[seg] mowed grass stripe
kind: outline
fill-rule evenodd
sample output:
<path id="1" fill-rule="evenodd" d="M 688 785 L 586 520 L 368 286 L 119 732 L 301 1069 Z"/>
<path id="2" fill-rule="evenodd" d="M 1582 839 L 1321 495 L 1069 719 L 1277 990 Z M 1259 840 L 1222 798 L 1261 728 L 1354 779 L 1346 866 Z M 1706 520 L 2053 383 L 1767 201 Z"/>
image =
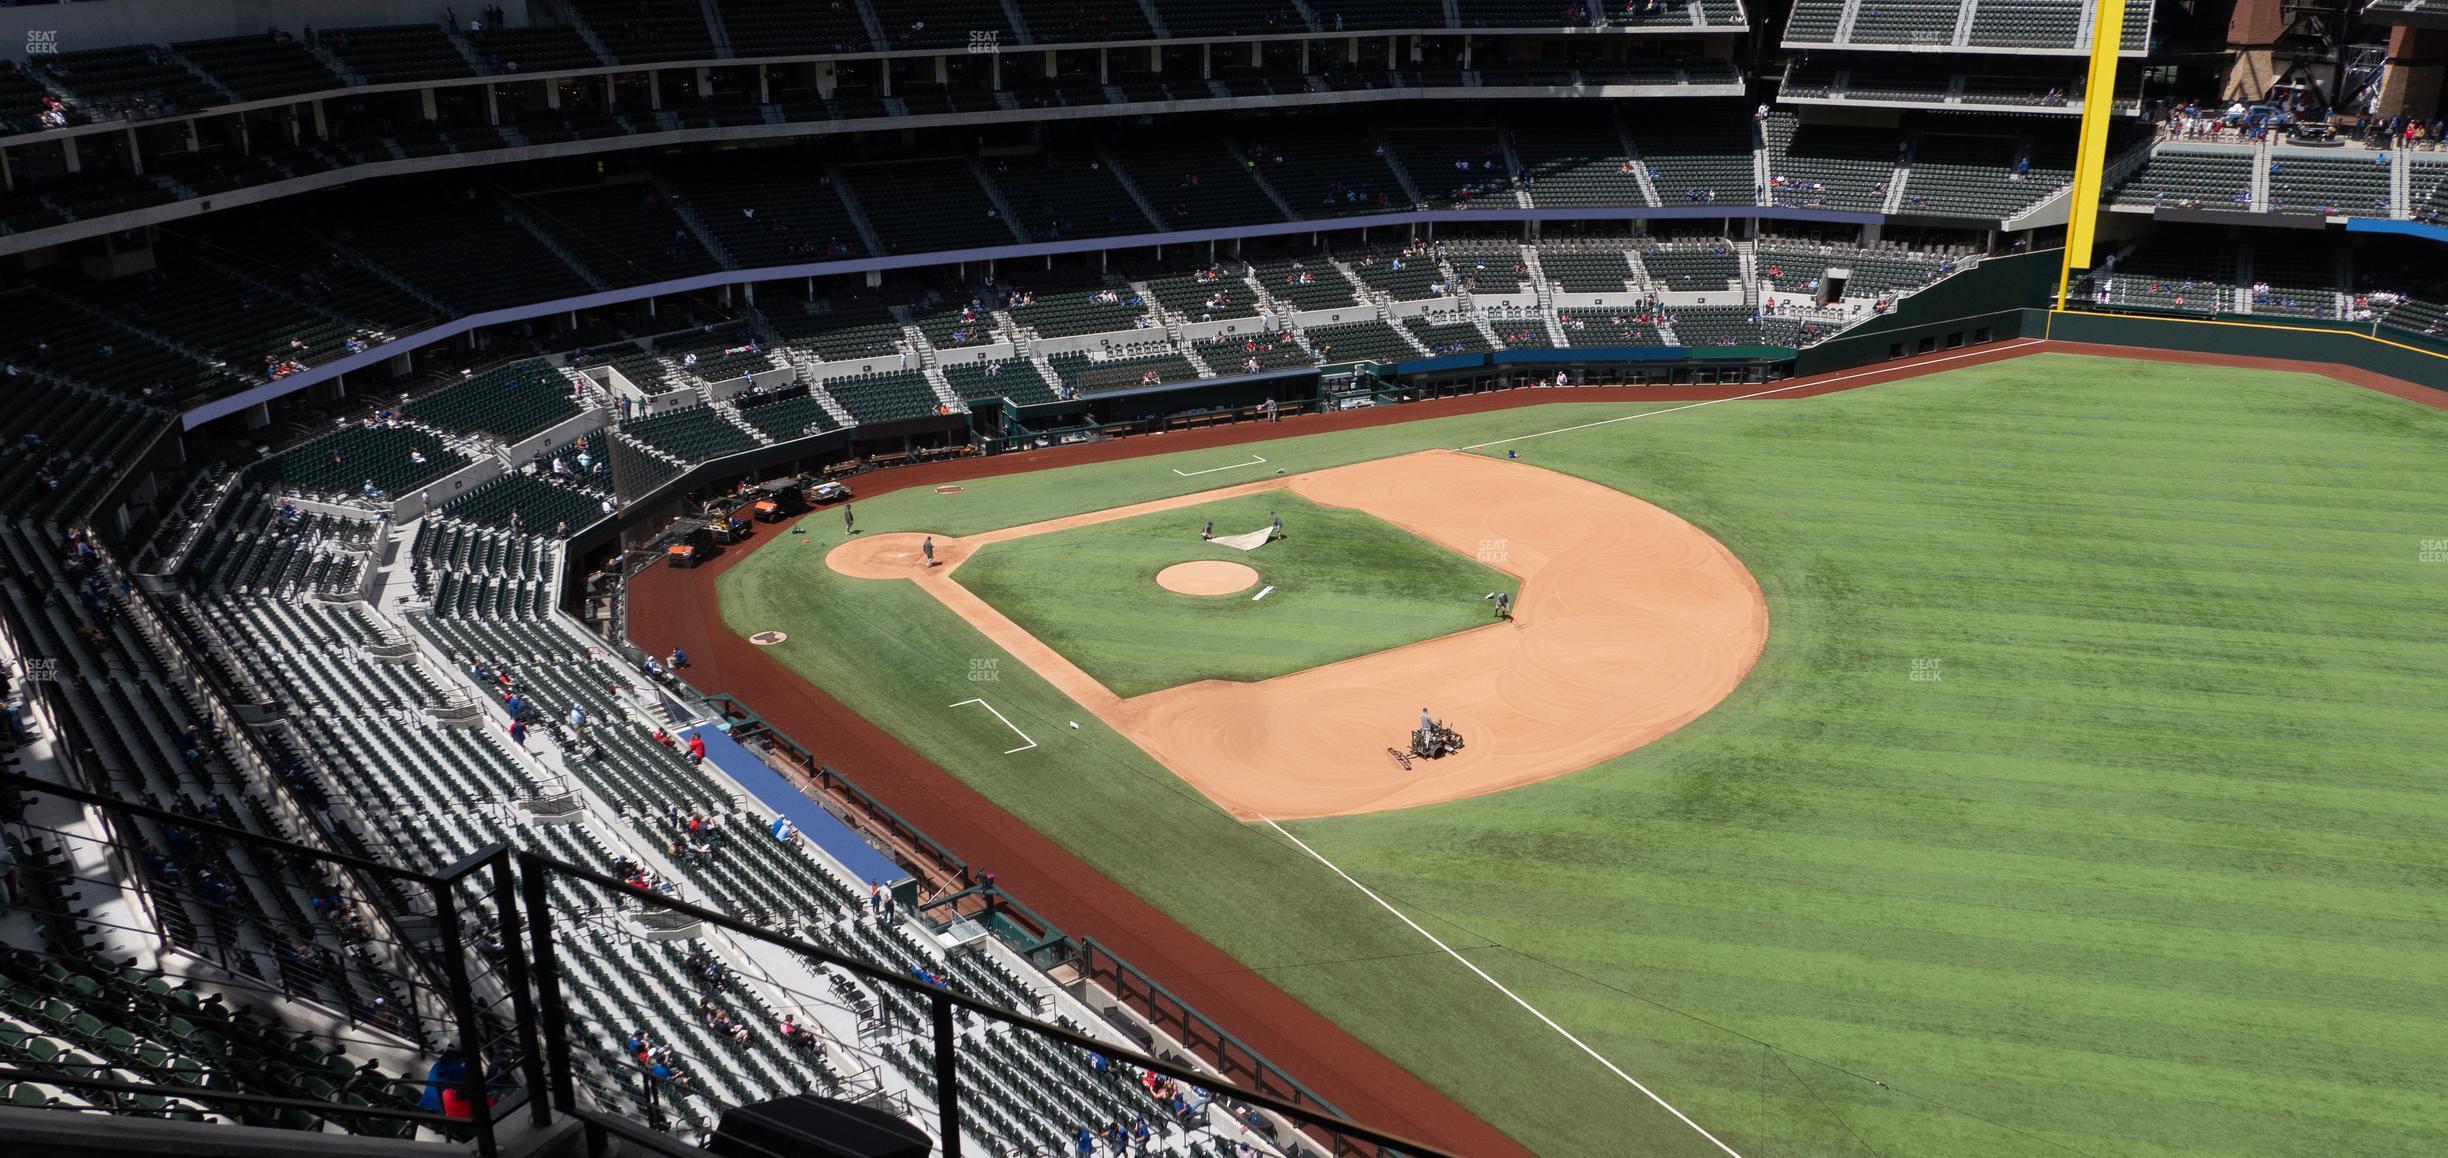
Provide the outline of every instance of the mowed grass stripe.
<path id="1" fill-rule="evenodd" d="M 2448 808 L 2436 773 L 2448 699 L 2448 565 L 2416 562 L 2420 540 L 2448 537 L 2448 502 L 2437 483 L 2448 420 L 2407 403 L 2309 376 L 2043 356 L 1821 398 L 1735 403 L 1516 444 L 1525 460 L 1660 502 L 1739 553 L 1771 600 L 1772 638 L 1753 676 L 1721 707 L 1647 749 L 1569 778 L 1450 806 L 1296 825 L 1303 838 L 1753 1158 L 1852 1154 L 2389 1155 L 2448 1152 L 2448 1030 L 2435 960 L 2448 959 L 2448 894 L 2439 887 Z M 1285 848 L 1247 841 L 1156 790 L 1097 736 L 1045 774 L 985 762 L 952 736 L 920 736 L 926 752 L 1545 1155 L 1651 1154 L 1678 1144 L 1599 1071 L 1446 960 L 1362 957 L 1424 947 L 1384 914 L 1346 903 Z M 1258 449 L 1293 468 L 1558 428 L 1629 411 L 1568 406 L 1287 441 Z M 995 504 L 1018 522 L 1171 493 L 1213 454 L 1008 478 Z M 861 690 L 853 593 L 819 581 L 805 623 L 851 654 L 801 668 L 896 731 L 895 674 Z M 861 514 L 940 530 L 928 497 L 861 505 Z M 1939 680 L 1913 682 L 1911 660 L 1939 659 Z M 1777 1054 L 1754 1037 L 1864 1078 Z"/>

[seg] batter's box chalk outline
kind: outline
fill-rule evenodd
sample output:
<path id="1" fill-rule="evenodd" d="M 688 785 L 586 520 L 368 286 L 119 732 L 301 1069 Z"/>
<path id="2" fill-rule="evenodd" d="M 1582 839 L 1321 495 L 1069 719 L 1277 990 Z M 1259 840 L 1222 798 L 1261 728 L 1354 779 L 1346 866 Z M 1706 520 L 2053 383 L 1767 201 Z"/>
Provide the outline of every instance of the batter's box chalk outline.
<path id="1" fill-rule="evenodd" d="M 1038 747 L 1037 743 L 1014 725 L 998 710 L 981 698 L 947 705 L 950 709 L 973 704 L 983 706 L 1008 728 L 1026 742 L 1022 747 L 1005 750 L 1004 754 L 1011 755 Z"/>
<path id="2" fill-rule="evenodd" d="M 1253 454 L 1249 461 L 1235 463 L 1194 471 L 1184 471 L 1174 467 L 1173 473 L 1182 477 L 1193 477 L 1206 474 L 1258 465 L 1264 465 L 1269 461 L 1261 456 Z"/>

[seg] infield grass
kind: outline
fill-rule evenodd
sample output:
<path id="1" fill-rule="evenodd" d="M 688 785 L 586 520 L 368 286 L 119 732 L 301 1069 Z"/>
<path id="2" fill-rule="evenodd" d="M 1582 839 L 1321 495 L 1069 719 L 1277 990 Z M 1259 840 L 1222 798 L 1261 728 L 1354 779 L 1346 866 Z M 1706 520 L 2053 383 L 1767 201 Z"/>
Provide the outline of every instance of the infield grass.
<path id="1" fill-rule="evenodd" d="M 1285 491 L 1269 491 L 1185 508 L 988 544 L 959 566 L 957 580 L 1125 699 L 1203 679 L 1258 681 L 1491 623 L 1489 594 L 1518 592 L 1512 578 L 1360 511 L 1317 504 Z M 1245 563 L 1258 571 L 1267 595 L 1191 596 L 1163 590 L 1154 577 L 1167 566 L 1194 559 Z M 1251 552 L 1204 542 L 1198 532 L 1208 519 L 1225 535 L 1263 528 L 1280 512 L 1286 535 Z"/>
<path id="2" fill-rule="evenodd" d="M 1292 830 L 1750 1158 L 1853 1155 L 2403 1155 L 2448 1153 L 2448 561 L 2423 562 L 2426 540 L 2448 540 L 2448 415 L 2314 376 L 2047 355 L 1818 398 L 1725 403 L 1516 444 L 1524 459 L 1656 501 L 1716 535 L 1750 567 L 1771 605 L 1769 646 L 1744 686 L 1693 725 L 1624 758 L 1531 788 L 1406 812 L 1303 822 Z M 1054 724 L 1042 749 L 1005 759 L 1008 732 L 939 707 L 969 697 L 968 659 L 1001 654 L 910 583 L 847 580 L 820 565 L 833 536 L 761 551 L 720 580 L 735 630 L 790 629 L 783 661 L 1543 1155 L 1715 1154 L 1686 1129 L 1267 829 L 1237 824 L 1013 662 L 989 696 L 1017 721 Z M 860 503 L 861 526 L 964 533 L 1240 481 L 1175 476 L 1247 454 L 1239 448 L 977 481 L 960 497 L 908 491 Z M 1268 443 L 1257 451 L 1292 471 L 1585 423 L 1642 407 L 1549 406 Z"/>

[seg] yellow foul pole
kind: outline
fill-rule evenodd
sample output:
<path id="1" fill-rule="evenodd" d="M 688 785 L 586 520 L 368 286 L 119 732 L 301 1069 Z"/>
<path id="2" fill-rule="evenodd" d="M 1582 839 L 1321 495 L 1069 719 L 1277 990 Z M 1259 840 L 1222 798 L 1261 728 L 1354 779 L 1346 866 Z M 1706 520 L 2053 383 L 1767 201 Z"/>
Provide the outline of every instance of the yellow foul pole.
<path id="1" fill-rule="evenodd" d="M 2090 52 L 2067 237 L 2057 297 L 2057 309 L 2064 310 L 2072 272 L 2076 268 L 2090 269 L 2093 263 L 2094 236 L 2103 184 L 2107 131 L 2114 114 L 2114 97 L 2125 0 L 2094 0 L 2093 40 Z"/>

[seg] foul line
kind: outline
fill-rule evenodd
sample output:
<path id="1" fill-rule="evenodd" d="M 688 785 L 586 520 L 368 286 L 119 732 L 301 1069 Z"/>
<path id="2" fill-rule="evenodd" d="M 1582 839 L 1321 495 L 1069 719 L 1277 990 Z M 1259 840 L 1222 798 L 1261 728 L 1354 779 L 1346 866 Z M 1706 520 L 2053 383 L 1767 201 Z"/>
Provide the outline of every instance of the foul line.
<path id="1" fill-rule="evenodd" d="M 1038 746 L 1036 742 L 1015 726 L 996 709 L 981 698 L 948 705 L 948 707 L 956 707 L 974 704 L 987 707 L 1004 725 L 1027 742 L 1023 747 L 1006 750 L 1006 755 L 1028 750 Z"/>
<path id="2" fill-rule="evenodd" d="M 1253 455 L 1251 461 L 1229 464 L 1218 467 L 1186 472 L 1174 467 L 1173 472 L 1182 477 L 1190 477 L 1249 466 L 1265 464 L 1269 461 L 1261 456 Z"/>
<path id="3" fill-rule="evenodd" d="M 1732 1158 L 1743 1158 L 1740 1154 L 1530 1003 L 1525 1000 L 1305 843 L 1262 814 L 1261 819 L 1270 827 L 1471 971 L 1607 1069 L 1655 1102 Z"/>
<path id="4" fill-rule="evenodd" d="M 1520 436 L 1466 445 L 1457 449 L 1465 451 L 1503 445 L 1550 435 L 1577 431 L 1734 401 L 1747 400 L 1902 370 L 1913 370 L 1966 358 L 1994 355 L 2005 350 L 2033 344 L 2041 344 L 2042 340 L 2025 338 L 2010 343 L 1914 363 L 1908 367 L 1888 366 L 1827 378 L 1816 378 L 1738 396 L 1702 401 Z"/>

